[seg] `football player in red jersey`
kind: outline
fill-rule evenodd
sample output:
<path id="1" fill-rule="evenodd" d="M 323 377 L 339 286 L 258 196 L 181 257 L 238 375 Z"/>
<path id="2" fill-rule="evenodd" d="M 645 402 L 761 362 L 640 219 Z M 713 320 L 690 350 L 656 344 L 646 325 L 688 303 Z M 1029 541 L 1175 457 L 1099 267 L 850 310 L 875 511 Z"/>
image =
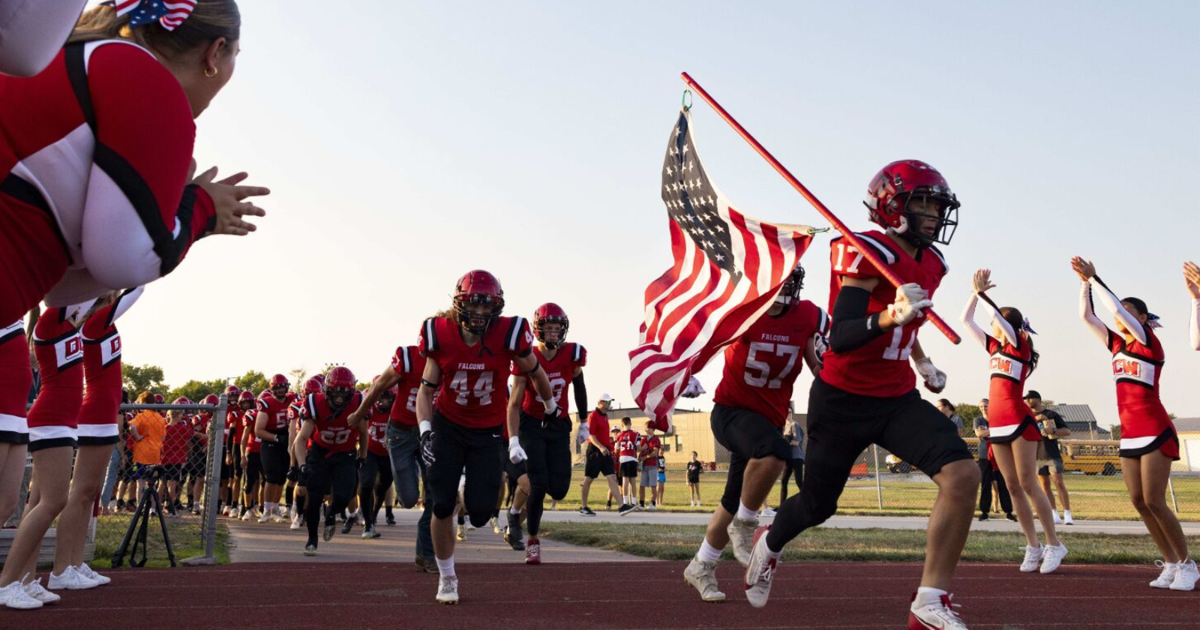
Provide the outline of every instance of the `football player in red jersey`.
<path id="1" fill-rule="evenodd" d="M 757 608 L 765 605 L 784 545 L 803 531 L 821 523 L 836 512 L 837 503 L 858 454 L 875 442 L 933 478 L 939 490 L 930 518 L 924 572 L 910 608 L 909 627 L 960 630 L 966 627 L 951 606 L 949 586 L 970 526 L 981 473 L 953 423 L 917 393 L 911 357 L 928 390 L 939 393 L 945 386 L 945 374 L 935 367 L 916 338 L 924 313 L 948 268 L 935 243 L 948 243 L 957 223 L 958 201 L 939 172 L 924 162 L 905 160 L 886 165 L 870 182 L 866 203 L 872 220 L 886 229 L 859 234 L 858 241 L 874 250 L 880 260 L 908 283 L 894 290 L 844 237 L 832 240 L 831 302 L 833 306 L 830 345 L 823 358 L 823 369 L 812 385 L 808 408 L 809 447 L 806 460 L 808 477 L 801 491 L 783 503 L 769 532 L 759 529 L 744 583 L 748 600 Z"/>
<path id="2" fill-rule="evenodd" d="M 978 270 L 973 279 L 973 290 L 961 318 L 968 332 L 989 354 L 990 385 L 987 417 L 991 447 L 990 451 L 1007 483 L 1020 525 L 1026 538 L 1025 557 L 1019 569 L 1024 572 L 1040 571 L 1048 574 L 1057 569 L 1068 551 L 1057 538 L 1053 516 L 1055 511 L 1037 479 L 1037 452 L 1041 434 L 1032 409 L 1025 403 L 1024 389 L 1027 378 L 1036 368 L 1039 356 L 1033 347 L 1032 332 L 1020 310 L 1012 307 L 999 308 L 985 292 L 995 287 L 990 278 L 991 270 Z M 990 335 L 974 322 L 975 308 L 980 302 L 991 317 Z M 1047 537 L 1047 547 L 1039 543 L 1034 521 L 1035 510 Z"/>
<path id="3" fill-rule="evenodd" d="M 188 510 L 197 515 L 201 513 L 201 504 L 198 499 L 204 495 L 207 463 L 208 433 L 214 412 L 210 411 L 199 411 L 191 420 L 193 432 L 191 456 L 187 466 L 191 479 Z M 214 394 L 209 394 L 199 402 L 216 407 L 219 403 L 219 397 Z"/>
<path id="4" fill-rule="evenodd" d="M 253 430 L 255 437 L 261 440 L 260 458 L 265 485 L 263 493 L 263 511 L 258 523 L 264 523 L 268 521 L 283 522 L 286 512 L 279 504 L 290 463 L 289 448 L 291 436 L 287 419 L 288 408 L 296 398 L 295 394 L 289 391 L 290 383 L 284 375 L 275 373 L 270 380 L 270 392 L 263 392 L 258 401 Z"/>
<path id="5" fill-rule="evenodd" d="M 502 480 L 498 463 L 504 450 L 500 438 L 507 413 L 507 389 L 502 382 L 512 363 L 533 380 L 538 395 L 546 402 L 545 416 L 548 422 L 557 421 L 560 411 L 547 376 L 532 352 L 533 336 L 524 317 L 501 317 L 504 301 L 500 282 L 488 271 L 470 271 L 457 282 L 452 316 L 429 318 L 420 331 L 420 350 L 427 360 L 417 401 L 422 450 L 429 473 L 429 491 L 426 498 L 433 501 L 434 521 L 431 529 L 440 577 L 437 602 L 454 605 L 458 600 L 458 582 L 454 566 L 455 531 L 452 517 L 457 499 L 459 479 L 465 469 L 464 505 L 473 525 L 484 527 L 492 513 Z M 519 462 L 527 458 L 517 436 L 511 436 L 508 447 L 510 461 Z"/>
<path id="6" fill-rule="evenodd" d="M 1165 500 L 1172 462 L 1180 459 L 1180 443 L 1173 423 L 1160 400 L 1159 387 L 1166 354 L 1154 330 L 1161 325 L 1142 299 L 1130 297 L 1119 300 L 1097 275 L 1093 263 L 1076 256 L 1071 261 L 1072 267 L 1082 281 L 1081 316 L 1087 326 L 1110 351 L 1121 427 L 1120 454 L 1123 476 L 1133 504 L 1163 557 L 1164 568 L 1160 576 L 1149 584 L 1153 587 L 1184 591 L 1193 591 L 1200 576 L 1195 560 L 1189 558 L 1188 544 L 1178 519 Z M 1115 333 L 1095 314 L 1093 298 L 1098 298 L 1115 317 Z"/>
<path id="7" fill-rule="evenodd" d="M 725 367 L 714 397 L 711 425 L 716 440 L 731 453 L 730 468 L 724 493 L 711 519 L 702 545 L 684 573 L 685 580 L 698 590 L 704 601 L 721 602 L 726 596 L 717 588 L 716 565 L 726 545 L 732 541 L 735 558 L 744 566 L 748 563 L 759 511 L 791 457 L 791 447 L 783 435 L 794 385 L 806 364 L 815 377 L 820 371 L 820 356 L 828 326 L 827 313 L 810 301 L 800 299 L 804 276 L 804 268 L 797 264 L 768 310 L 725 350 Z"/>
<path id="8" fill-rule="evenodd" d="M 304 553 L 310 556 L 317 552 L 317 531 L 321 516 L 321 497 L 332 494 L 331 504 L 325 515 L 323 537 L 326 542 L 333 537 L 336 527 L 335 515 L 343 512 L 354 495 L 357 467 L 355 453 L 360 432 L 359 421 L 351 420 L 350 415 L 359 407 L 362 394 L 355 389 L 357 381 L 352 371 L 342 365 L 331 369 L 326 378 L 321 393 L 307 395 L 305 399 L 303 426 L 294 443 L 297 460 L 304 462 L 300 474 L 300 481 L 306 485 L 309 499 L 306 508 L 308 539 Z"/>
<path id="9" fill-rule="evenodd" d="M 386 441 L 389 452 L 394 484 L 401 506 L 408 509 L 417 505 L 421 495 L 421 488 L 424 483 L 428 492 L 425 466 L 421 457 L 420 436 L 416 411 L 416 403 L 426 362 L 417 345 L 397 347 L 388 365 L 364 395 L 357 414 L 365 414 L 371 409 L 383 391 L 392 387 L 398 387 L 398 397 L 390 412 Z M 415 564 L 419 570 L 431 573 L 436 571 L 431 529 L 432 513 L 432 501 L 425 500 L 422 507 L 423 511 L 417 523 L 417 532 Z"/>
<path id="10" fill-rule="evenodd" d="M 293 438 L 289 448 L 289 457 L 290 465 L 286 476 L 289 484 L 295 486 L 290 504 L 290 512 L 291 520 L 290 529 L 298 531 L 304 524 L 306 508 L 307 491 L 304 485 L 299 483 L 299 469 L 301 462 L 296 458 L 295 447 L 295 440 L 298 435 L 303 423 L 303 409 L 304 401 L 308 395 L 320 393 L 322 389 L 322 381 L 314 377 L 305 381 L 301 397 L 296 398 L 288 408 L 288 417 L 289 429 L 293 434 Z"/>
<path id="11" fill-rule="evenodd" d="M 555 418 L 545 418 L 545 406 L 530 386 L 530 378 L 513 366 L 507 423 L 509 434 L 519 436 L 519 444 L 528 456 L 526 463 L 529 491 L 526 503 L 529 539 L 525 547 L 527 564 L 540 564 L 540 543 L 538 536 L 546 494 L 556 501 L 562 500 L 570 487 L 572 460 L 571 421 L 567 413 L 569 388 L 574 384 L 575 402 L 582 423 L 582 411 L 588 406 L 583 371 L 587 363 L 587 351 L 582 345 L 566 341 L 570 319 L 561 307 L 553 303 L 546 303 L 536 308 L 532 321 L 538 343 L 533 352 L 552 389 L 556 406 L 564 412 Z M 508 515 L 510 544 L 521 539 L 520 510 L 515 501 Z"/>
<path id="12" fill-rule="evenodd" d="M 241 455 L 240 465 L 242 480 L 242 502 L 240 516 L 241 520 L 248 521 L 255 517 L 255 507 L 259 506 L 261 467 L 260 453 L 261 449 L 261 439 L 254 434 L 257 403 L 254 394 L 247 390 L 240 395 L 239 405 L 242 410 L 239 438 L 239 448 Z M 259 397 L 269 395 L 265 389 Z"/>
<path id="13" fill-rule="evenodd" d="M 241 391 L 237 385 L 228 385 L 225 391 L 227 403 L 227 409 L 223 431 L 223 454 L 220 473 L 221 483 L 219 493 L 220 514 L 228 515 L 232 501 L 231 490 L 234 471 L 232 464 L 232 453 L 230 447 L 230 437 L 235 423 L 235 419 L 240 420 L 240 414 L 237 409 L 238 401 Z"/>
<path id="14" fill-rule="evenodd" d="M 619 510 L 619 515 L 623 516 L 637 509 L 637 487 L 639 479 L 638 468 L 638 446 L 640 438 L 639 434 L 633 430 L 631 418 L 623 416 L 621 430 L 616 439 L 616 450 L 619 467 L 619 474 L 622 479 L 622 504 Z"/>
<path id="15" fill-rule="evenodd" d="M 359 453 L 360 466 L 359 471 L 359 501 L 363 514 L 364 526 L 363 539 L 373 539 L 382 536 L 376 531 L 377 512 L 382 506 L 389 487 L 393 482 L 391 464 L 386 440 L 390 414 L 399 392 L 398 387 L 393 386 L 380 392 L 364 421 L 360 422 L 361 434 Z"/>

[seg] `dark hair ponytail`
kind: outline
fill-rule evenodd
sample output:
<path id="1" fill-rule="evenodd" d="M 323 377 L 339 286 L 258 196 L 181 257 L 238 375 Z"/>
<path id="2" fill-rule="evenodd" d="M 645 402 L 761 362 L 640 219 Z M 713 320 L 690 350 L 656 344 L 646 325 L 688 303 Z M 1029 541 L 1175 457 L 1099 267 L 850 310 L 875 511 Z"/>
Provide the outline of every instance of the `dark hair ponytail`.
<path id="1" fill-rule="evenodd" d="M 1001 316 L 1017 334 L 1019 338 L 1023 338 L 1029 345 L 1031 353 L 1030 366 L 1030 374 L 1036 369 L 1039 361 L 1040 355 L 1036 350 L 1031 336 L 1025 328 L 1025 318 L 1020 310 L 1014 307 L 1002 307 L 1000 311 Z"/>

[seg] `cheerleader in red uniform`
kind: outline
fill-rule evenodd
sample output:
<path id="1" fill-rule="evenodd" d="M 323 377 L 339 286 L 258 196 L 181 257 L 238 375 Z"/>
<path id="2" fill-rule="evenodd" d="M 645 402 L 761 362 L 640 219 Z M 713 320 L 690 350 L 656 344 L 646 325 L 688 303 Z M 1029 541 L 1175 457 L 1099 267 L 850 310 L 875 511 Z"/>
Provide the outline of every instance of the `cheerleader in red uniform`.
<path id="1" fill-rule="evenodd" d="M 26 460 L 29 438 L 26 410 L 27 400 L 32 383 L 29 342 L 24 325 L 24 319 L 19 319 L 0 329 L 0 525 L 7 521 L 14 512 L 17 504 Z"/>
<path id="2" fill-rule="evenodd" d="M 1038 358 L 1030 336 L 1032 332 L 1021 312 L 1013 307 L 998 308 L 985 292 L 996 286 L 990 281 L 990 270 L 979 270 L 974 274 L 973 289 L 962 316 L 969 335 L 976 339 L 990 355 L 990 381 L 987 417 L 990 431 L 991 451 L 1002 474 L 1009 482 L 1008 486 L 1019 522 L 1027 540 L 1024 559 L 1020 567 L 1021 572 L 1033 572 L 1039 570 L 1044 574 L 1054 572 L 1067 554 L 1067 548 L 1057 538 L 1051 504 L 1040 486 L 1037 473 L 1037 448 L 1041 435 L 1032 411 L 1023 400 L 1026 380 L 1036 367 Z M 974 322 L 975 307 L 981 303 L 991 319 L 990 335 Z M 1041 522 L 1047 539 L 1046 547 L 1041 545 L 1037 536 L 1033 511 Z"/>
<path id="3" fill-rule="evenodd" d="M 1131 500 L 1164 558 L 1162 574 L 1149 584 L 1154 587 L 1185 591 L 1193 590 L 1200 577 L 1195 561 L 1189 558 L 1187 541 L 1177 518 L 1166 502 L 1166 491 L 1172 462 L 1179 459 L 1179 440 L 1174 426 L 1160 399 L 1159 386 L 1166 355 L 1154 329 L 1160 327 L 1157 316 L 1149 312 L 1144 301 L 1132 297 L 1119 300 L 1097 275 L 1093 264 L 1077 256 L 1071 260 L 1072 267 L 1083 282 L 1081 296 L 1081 316 L 1087 326 L 1110 351 L 1121 427 L 1120 453 L 1123 475 Z M 1095 313 L 1093 299 L 1098 299 L 1115 317 L 1115 331 L 1111 330 Z"/>

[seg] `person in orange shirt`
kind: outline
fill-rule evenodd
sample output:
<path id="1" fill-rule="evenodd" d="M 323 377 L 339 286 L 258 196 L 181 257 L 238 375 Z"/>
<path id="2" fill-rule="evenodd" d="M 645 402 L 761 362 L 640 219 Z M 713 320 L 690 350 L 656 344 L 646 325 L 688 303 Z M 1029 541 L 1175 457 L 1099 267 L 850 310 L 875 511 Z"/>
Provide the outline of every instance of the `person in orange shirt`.
<path id="1" fill-rule="evenodd" d="M 158 411 L 144 410 L 137 414 L 129 423 L 129 432 L 133 439 L 133 469 L 129 477 L 137 482 L 137 502 L 145 490 L 149 476 L 149 468 L 160 464 L 162 447 L 166 429 L 166 420 Z M 154 404 L 153 394 L 144 391 L 137 399 L 138 404 Z"/>

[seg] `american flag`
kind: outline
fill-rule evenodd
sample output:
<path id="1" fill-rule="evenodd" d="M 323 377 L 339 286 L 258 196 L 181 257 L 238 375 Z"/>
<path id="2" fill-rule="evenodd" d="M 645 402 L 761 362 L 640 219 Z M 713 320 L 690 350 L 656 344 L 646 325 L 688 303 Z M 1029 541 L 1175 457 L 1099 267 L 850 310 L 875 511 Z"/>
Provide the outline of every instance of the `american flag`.
<path id="1" fill-rule="evenodd" d="M 734 341 L 769 308 L 782 285 L 809 244 L 811 237 L 807 232 L 794 232 L 758 221 L 737 211 L 709 178 L 697 154 L 692 131 L 690 114 L 686 109 L 681 112 L 670 139 L 662 171 L 662 198 L 667 208 L 674 266 L 647 287 L 640 345 L 630 353 L 632 394 L 639 407 L 656 420 L 659 430 L 669 431 L 671 415 L 692 374 L 700 371 L 717 352 Z"/>
<path id="2" fill-rule="evenodd" d="M 115 0 L 114 5 L 119 17 L 131 12 L 130 26 L 137 26 L 158 20 L 166 30 L 172 31 L 182 23 L 192 12 L 198 0 Z"/>

